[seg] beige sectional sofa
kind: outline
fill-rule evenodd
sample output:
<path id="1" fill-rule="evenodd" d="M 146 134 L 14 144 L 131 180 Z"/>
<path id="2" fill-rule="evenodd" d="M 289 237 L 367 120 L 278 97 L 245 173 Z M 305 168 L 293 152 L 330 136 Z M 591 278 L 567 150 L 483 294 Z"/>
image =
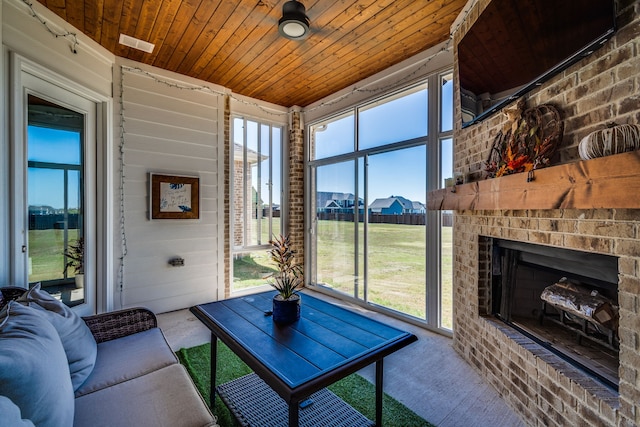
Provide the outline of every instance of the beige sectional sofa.
<path id="1" fill-rule="evenodd" d="M 215 419 L 201 397 L 183 366 L 178 361 L 157 324 L 156 315 L 145 309 L 129 309 L 80 319 L 69 309 L 36 286 L 0 310 L 0 414 L 0 427 L 9 426 L 67 427 L 76 426 L 154 426 L 188 427 L 216 426 Z"/>

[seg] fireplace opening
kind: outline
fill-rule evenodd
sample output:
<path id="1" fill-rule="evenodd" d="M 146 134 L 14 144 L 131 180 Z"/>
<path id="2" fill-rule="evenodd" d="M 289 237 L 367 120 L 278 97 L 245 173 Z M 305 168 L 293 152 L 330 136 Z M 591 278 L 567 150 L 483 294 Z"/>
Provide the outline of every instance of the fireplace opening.
<path id="1" fill-rule="evenodd" d="M 505 240 L 494 239 L 491 251 L 491 311 L 497 317 L 611 388 L 618 390 L 619 376 L 618 301 L 618 257 Z"/>

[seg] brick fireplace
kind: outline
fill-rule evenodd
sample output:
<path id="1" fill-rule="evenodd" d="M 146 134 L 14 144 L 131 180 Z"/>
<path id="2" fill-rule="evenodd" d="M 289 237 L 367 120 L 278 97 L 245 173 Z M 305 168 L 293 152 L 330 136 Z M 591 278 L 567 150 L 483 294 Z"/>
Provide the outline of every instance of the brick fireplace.
<path id="1" fill-rule="evenodd" d="M 479 236 L 479 269 L 491 272 L 479 285 L 478 291 L 487 304 L 479 310 L 482 315 L 495 317 L 577 368 L 577 375 L 581 370 L 586 380 L 595 379 L 608 388 L 617 391 L 619 383 L 618 288 L 618 258 L 614 256 L 552 247 L 524 242 L 490 238 Z"/>
<path id="2" fill-rule="evenodd" d="M 454 344 L 456 349 L 487 378 L 490 383 L 534 426 L 538 420 L 542 425 L 634 425 L 638 398 L 637 371 L 640 364 L 638 349 L 638 290 L 640 283 L 638 276 L 640 244 L 637 240 L 638 211 L 632 210 L 548 210 L 542 211 L 466 211 L 457 214 L 455 220 L 455 299 L 456 303 Z M 621 310 L 619 333 L 621 337 L 620 352 L 620 378 L 619 393 L 606 386 L 535 342 L 492 316 L 490 292 L 491 267 L 480 254 L 491 250 L 486 236 L 531 242 L 576 250 L 619 255 L 619 299 Z M 625 406 L 633 423 L 624 424 L 619 414 Z M 575 235 L 578 229 L 592 231 Z"/>
<path id="3" fill-rule="evenodd" d="M 605 207 L 596 209 L 532 209 L 525 205 L 521 209 L 457 210 L 454 219 L 454 348 L 486 378 L 522 416 L 531 425 L 560 426 L 572 425 L 599 426 L 640 426 L 640 210 Z M 491 306 L 491 266 L 481 254 L 490 250 L 491 239 L 504 239 L 535 244 L 545 247 L 567 249 L 610 256 L 617 259 L 619 318 L 619 391 L 607 386 L 494 316 Z M 563 143 L 559 150 L 558 163 L 570 163 L 578 160 L 577 145 L 581 138 L 611 121 L 636 124 L 640 122 L 640 9 L 638 1 L 620 0 L 618 6 L 618 31 L 602 49 L 566 70 L 526 96 L 528 107 L 552 102 L 561 111 L 565 124 Z M 454 168 L 474 180 L 483 179 L 483 162 L 487 157 L 491 143 L 504 121 L 498 114 L 478 124 L 462 129 L 460 125 L 460 106 L 457 100 L 455 139 Z M 479 0 L 455 34 L 454 39 L 459 41 L 489 1 Z"/>

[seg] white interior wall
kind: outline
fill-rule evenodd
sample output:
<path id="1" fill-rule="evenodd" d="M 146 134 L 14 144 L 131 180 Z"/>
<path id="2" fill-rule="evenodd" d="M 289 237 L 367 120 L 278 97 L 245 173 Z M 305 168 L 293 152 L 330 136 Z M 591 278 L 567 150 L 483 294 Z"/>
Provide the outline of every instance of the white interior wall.
<path id="1" fill-rule="evenodd" d="M 36 1 L 29 1 L 36 13 L 44 19 L 48 27 L 58 33 L 75 32 L 79 43 L 76 55 L 71 51 L 72 43 L 69 38 L 60 37 L 56 38 L 40 21 L 32 16 L 28 6 L 22 0 L 3 0 L 2 33 L 3 44 L 8 48 L 62 76 L 73 79 L 81 86 L 85 87 L 105 96 L 112 96 L 112 66 L 115 58 L 112 54 L 40 4 Z"/>
<path id="2" fill-rule="evenodd" d="M 105 256 L 108 261 L 105 288 L 110 291 L 97 311 L 137 305 L 146 306 L 157 312 L 173 310 L 215 299 L 223 276 L 223 187 L 223 110 L 223 88 L 211 86 L 216 93 L 196 90 L 182 90 L 157 81 L 143 73 L 125 71 L 124 90 L 125 111 L 124 158 L 125 171 L 124 216 L 120 209 L 120 67 L 143 67 L 143 65 L 117 58 L 37 2 L 32 2 L 36 12 L 57 32 L 76 32 L 80 44 L 75 55 L 71 50 L 72 43 L 65 38 L 57 38 L 38 20 L 32 16 L 28 7 L 22 0 L 2 0 L 2 93 L 9 93 L 8 52 L 15 52 L 109 99 L 113 107 L 104 133 L 109 137 L 107 159 L 101 159 L 108 169 L 106 176 L 111 195 L 106 208 L 108 223 L 103 226 L 109 233 L 100 246 L 113 251 Z M 148 172 L 159 172 L 200 176 L 201 212 L 199 220 L 148 220 Z M 0 282 L 8 285 L 10 263 L 8 236 L 11 225 L 7 213 L 11 208 L 7 197 L 13 181 L 8 161 L 12 143 L 7 126 L 3 126 L 0 173 L 2 202 L 0 218 L 2 242 L 0 268 Z M 204 82 L 145 66 L 145 71 L 177 86 L 205 86 Z M 119 275 L 122 241 L 120 222 L 122 216 L 124 220 L 128 252 L 124 259 L 123 275 Z M 176 255 L 185 258 L 185 268 L 170 267 L 167 261 Z M 7 123 L 10 116 L 8 99 L 2 96 L 3 121 Z"/>
<path id="3" fill-rule="evenodd" d="M 222 187 L 225 174 L 220 166 L 223 154 L 223 137 L 224 89 L 219 87 L 162 70 L 118 58 L 116 80 L 122 90 L 123 120 L 124 210 L 118 199 L 113 213 L 119 219 L 124 211 L 124 230 L 120 226 L 114 233 L 114 246 L 119 251 L 125 238 L 126 250 L 122 274 L 117 274 L 116 301 L 125 306 L 144 305 L 157 312 L 169 311 L 217 299 L 217 291 L 221 285 L 224 255 L 219 243 L 223 238 L 224 213 L 221 208 Z M 200 180 L 200 218 L 191 220 L 169 219 L 149 219 L 149 172 L 174 175 L 197 176 Z M 121 134 L 119 92 L 115 104 L 119 114 L 114 119 L 114 133 Z M 173 257 L 182 257 L 185 261 L 184 267 L 173 267 L 167 263 Z M 118 159 L 116 179 L 119 183 L 121 163 Z M 120 146 L 119 142 L 114 155 L 119 156 Z"/>

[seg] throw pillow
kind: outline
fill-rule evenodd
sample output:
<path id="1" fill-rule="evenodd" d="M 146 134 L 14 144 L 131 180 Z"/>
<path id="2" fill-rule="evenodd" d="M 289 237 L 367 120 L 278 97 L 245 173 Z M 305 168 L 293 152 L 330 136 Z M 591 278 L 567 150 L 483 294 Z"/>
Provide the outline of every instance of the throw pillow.
<path id="1" fill-rule="evenodd" d="M 39 427 L 56 427 L 73 425 L 74 413 L 74 395 L 71 383 L 67 359 L 58 333 L 48 320 L 36 309 L 11 301 L 0 312 L 0 394 L 9 398 L 20 408 L 22 417 L 30 420 Z"/>
<path id="2" fill-rule="evenodd" d="M 97 354 L 97 344 L 91 332 L 82 318 L 63 303 L 55 298 L 45 291 L 40 289 L 39 283 L 16 300 L 19 302 L 40 309 L 57 331 L 62 342 L 68 361 L 73 387 L 75 391 L 83 384 L 94 368 Z"/>
<path id="3" fill-rule="evenodd" d="M 0 427 L 34 427 L 34 424 L 30 420 L 22 418 L 20 408 L 13 403 L 8 397 L 4 396 L 0 396 L 0 414 L 2 414 L 2 417 L 0 417 Z"/>

